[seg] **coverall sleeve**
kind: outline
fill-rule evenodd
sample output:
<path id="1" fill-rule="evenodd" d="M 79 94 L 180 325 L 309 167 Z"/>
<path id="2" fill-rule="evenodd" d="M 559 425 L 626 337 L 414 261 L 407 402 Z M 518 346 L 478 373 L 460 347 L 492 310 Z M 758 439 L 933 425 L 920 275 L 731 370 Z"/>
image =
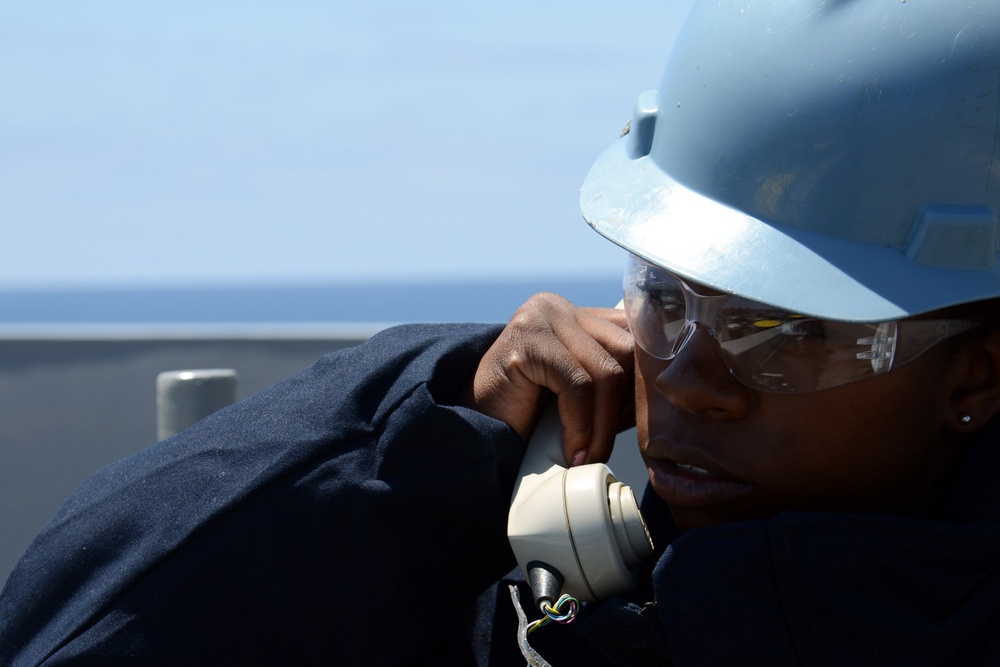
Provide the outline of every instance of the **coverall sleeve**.
<path id="1" fill-rule="evenodd" d="M 187 431 L 106 468 L 82 485 L 27 550 L 0 595 L 0 665 L 66 664 L 411 664 L 433 646 L 480 592 L 514 565 L 505 534 L 506 510 L 524 442 L 504 424 L 452 403 L 500 328 L 474 325 L 416 325 L 387 330 L 358 347 L 326 356 L 309 369 L 204 420 Z"/>

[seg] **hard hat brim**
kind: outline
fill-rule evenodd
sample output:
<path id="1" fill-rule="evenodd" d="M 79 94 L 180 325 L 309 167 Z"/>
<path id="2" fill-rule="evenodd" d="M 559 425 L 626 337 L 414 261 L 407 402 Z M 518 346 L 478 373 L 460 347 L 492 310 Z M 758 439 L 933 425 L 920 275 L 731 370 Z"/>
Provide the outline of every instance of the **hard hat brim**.
<path id="1" fill-rule="evenodd" d="M 630 252 L 694 282 L 793 311 L 827 319 L 870 322 L 892 320 L 935 310 L 946 306 L 993 297 L 1000 292 L 1000 270 L 996 267 L 973 270 L 922 266 L 908 259 L 903 249 L 851 241 L 764 221 L 719 203 L 688 188 L 664 173 L 650 157 L 629 158 L 626 139 L 619 139 L 601 154 L 590 170 L 581 189 L 581 210 L 586 221 L 600 234 Z"/>

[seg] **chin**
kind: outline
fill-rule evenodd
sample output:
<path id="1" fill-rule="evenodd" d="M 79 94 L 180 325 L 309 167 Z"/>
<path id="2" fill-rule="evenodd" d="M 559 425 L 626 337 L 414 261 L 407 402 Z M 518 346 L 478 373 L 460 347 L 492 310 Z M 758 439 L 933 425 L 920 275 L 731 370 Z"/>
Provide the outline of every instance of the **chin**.
<path id="1" fill-rule="evenodd" d="M 778 512 L 753 511 L 742 508 L 731 508 L 720 507 L 708 509 L 701 508 L 675 507 L 670 506 L 670 512 L 675 525 L 680 533 L 684 533 L 690 530 L 706 528 L 740 522 L 771 518 Z"/>
<path id="2" fill-rule="evenodd" d="M 680 533 L 684 533 L 694 529 L 711 527 L 724 524 L 730 522 L 718 517 L 712 515 L 714 514 L 701 511 L 693 511 L 687 508 L 676 509 L 670 507 L 670 512 L 674 523 Z"/>

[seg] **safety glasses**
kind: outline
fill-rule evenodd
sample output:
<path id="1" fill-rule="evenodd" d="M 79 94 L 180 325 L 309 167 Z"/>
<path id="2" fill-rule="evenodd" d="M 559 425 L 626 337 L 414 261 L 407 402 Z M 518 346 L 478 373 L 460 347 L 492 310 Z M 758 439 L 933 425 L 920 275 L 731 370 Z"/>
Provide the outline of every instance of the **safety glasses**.
<path id="1" fill-rule="evenodd" d="M 912 360 L 931 347 L 949 338 L 978 326 L 974 320 L 946 319 L 909 319 L 876 323 L 862 323 L 820 320 L 736 296 L 699 294 L 687 283 L 667 271 L 632 256 L 624 277 L 625 307 L 630 328 L 638 346 L 647 353 L 662 360 L 673 360 L 699 325 L 716 339 L 731 374 L 748 387 L 769 392 L 807 392 L 830 388 L 886 372 Z"/>

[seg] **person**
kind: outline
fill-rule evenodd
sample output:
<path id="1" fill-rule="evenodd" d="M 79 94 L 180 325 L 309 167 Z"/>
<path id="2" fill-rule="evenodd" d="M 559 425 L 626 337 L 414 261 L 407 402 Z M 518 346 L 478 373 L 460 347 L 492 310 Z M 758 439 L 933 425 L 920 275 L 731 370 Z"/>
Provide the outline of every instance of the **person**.
<path id="1" fill-rule="evenodd" d="M 531 635 L 534 648 L 551 664 L 992 665 L 1000 659 L 1000 453 L 1000 345 L 997 234 L 1000 89 L 1000 6 L 990 0 L 961 3 L 724 1 L 696 4 L 673 46 L 661 87 L 640 96 L 628 132 L 597 159 L 580 192 L 584 216 L 593 228 L 629 252 L 624 309 L 579 309 L 554 295 L 538 295 L 505 325 L 412 325 L 386 331 L 95 475 L 79 489 L 27 551 L 0 594 L 0 661 L 4 664 L 524 664 L 507 584 L 524 587 L 505 537 L 507 509 L 521 456 L 544 404 L 554 399 L 565 429 L 562 450 L 573 466 L 607 458 L 612 436 L 633 415 L 651 487 L 641 503 L 656 550 L 633 591 L 582 607 L 571 624 L 542 627 Z"/>

